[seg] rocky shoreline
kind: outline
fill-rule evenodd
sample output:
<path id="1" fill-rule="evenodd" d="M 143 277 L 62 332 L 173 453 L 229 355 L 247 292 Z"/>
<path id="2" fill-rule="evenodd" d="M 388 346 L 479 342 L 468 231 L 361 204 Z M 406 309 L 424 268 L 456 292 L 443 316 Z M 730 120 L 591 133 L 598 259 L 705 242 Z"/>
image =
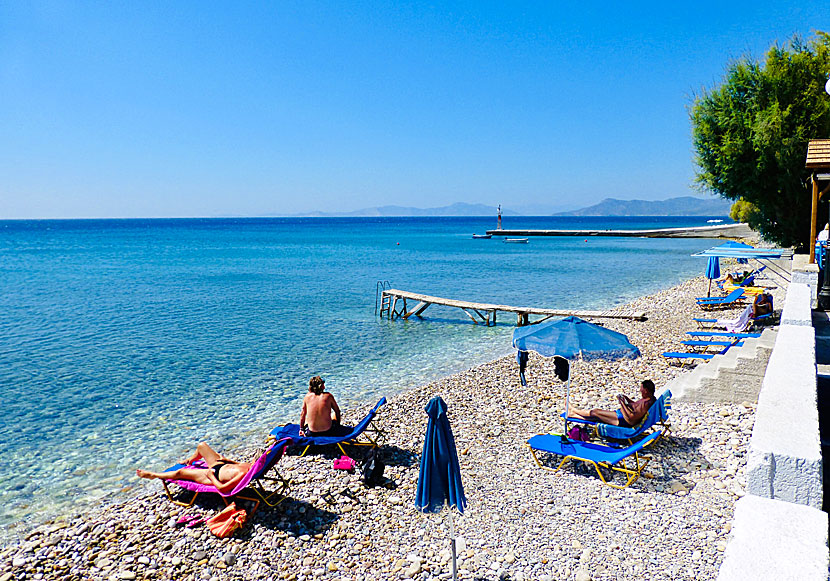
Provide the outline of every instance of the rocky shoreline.
<path id="1" fill-rule="evenodd" d="M 286 501 L 272 509 L 263 505 L 247 525 L 231 539 L 216 539 L 204 527 L 180 528 L 174 523 L 183 513 L 213 515 L 222 503 L 209 495 L 188 510 L 166 501 L 158 482 L 142 483 L 133 498 L 73 517 L 61 517 L 32 530 L 21 542 L 0 551 L 0 581 L 15 579 L 338 579 L 343 580 L 448 579 L 451 572 L 447 510 L 438 515 L 422 515 L 413 505 L 426 417 L 424 406 L 433 395 L 441 395 L 449 407 L 449 417 L 457 443 L 468 509 L 454 520 L 455 534 L 463 538 L 459 551 L 459 578 L 486 580 L 715 579 L 730 530 L 734 502 L 743 495 L 745 456 L 754 420 L 754 405 L 675 403 L 671 411 L 672 434 L 649 449 L 649 474 L 625 490 L 610 489 L 586 468 L 570 466 L 556 474 L 537 468 L 524 443 L 535 433 L 562 431 L 559 414 L 564 408 L 565 386 L 555 378 L 551 361 L 531 355 L 526 388 L 519 384 L 515 357 L 505 357 L 392 397 L 378 416 L 388 435 L 381 454 L 387 465 L 383 485 L 367 489 L 357 473 L 332 470 L 333 453 L 284 457 L 276 467 L 293 482 Z M 691 319 L 701 315 L 692 298 L 706 293 L 706 279 L 698 278 L 622 306 L 647 312 L 648 322 L 602 321 L 607 327 L 624 332 L 643 354 L 633 361 L 577 363 L 572 372 L 571 404 L 615 408 L 614 396 L 623 391 L 634 398 L 640 379 L 652 378 L 660 389 L 681 371 L 667 364 L 660 352 L 680 349 L 684 331 L 694 328 Z M 232 457 L 251 458 L 261 450 L 223 451 Z M 345 420 L 362 417 L 368 407 L 346 413 Z M 735 317 L 740 309 L 718 312 L 718 317 Z"/>

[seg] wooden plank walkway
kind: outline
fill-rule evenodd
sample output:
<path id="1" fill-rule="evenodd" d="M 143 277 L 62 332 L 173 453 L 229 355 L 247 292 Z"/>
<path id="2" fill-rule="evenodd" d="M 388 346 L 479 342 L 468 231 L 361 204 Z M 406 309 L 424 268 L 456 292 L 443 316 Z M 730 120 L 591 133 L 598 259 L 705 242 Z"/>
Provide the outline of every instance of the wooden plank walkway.
<path id="1" fill-rule="evenodd" d="M 407 319 L 412 316 L 419 316 L 432 304 L 461 308 L 475 324 L 482 323 L 490 327 L 496 324 L 496 315 L 498 311 L 517 314 L 517 326 L 539 323 L 552 317 L 577 316 L 581 318 L 602 318 L 635 320 L 644 321 L 646 317 L 644 312 L 618 310 L 593 311 L 587 310 L 568 310 L 528 307 L 523 307 L 449 299 L 394 289 L 387 289 L 382 292 L 380 314 L 390 319 L 402 318 Z M 536 315 L 543 318 L 530 322 L 530 315 Z M 410 309 L 407 301 L 416 302 Z"/>

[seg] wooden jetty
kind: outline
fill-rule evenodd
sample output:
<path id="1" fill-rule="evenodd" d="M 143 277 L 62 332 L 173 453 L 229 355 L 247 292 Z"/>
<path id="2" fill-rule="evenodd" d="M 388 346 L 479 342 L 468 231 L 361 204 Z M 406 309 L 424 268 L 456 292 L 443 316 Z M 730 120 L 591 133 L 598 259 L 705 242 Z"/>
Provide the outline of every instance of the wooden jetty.
<path id="1" fill-rule="evenodd" d="M 668 228 L 635 230 L 602 230 L 598 229 L 578 230 L 553 230 L 503 229 L 489 230 L 485 233 L 495 236 L 515 237 L 540 236 L 576 236 L 581 237 L 600 236 L 623 237 L 674 238 L 738 238 L 751 236 L 753 233 L 747 224 L 733 224 L 693 227 Z"/>
<path id="2" fill-rule="evenodd" d="M 635 320 L 642 321 L 647 320 L 644 312 L 617 310 L 596 311 L 582 310 L 568 310 L 528 307 L 522 307 L 448 299 L 388 288 L 382 291 L 379 313 L 381 318 L 385 316 L 390 320 L 398 318 L 407 319 L 412 316 L 420 316 L 431 304 L 461 308 L 475 324 L 495 325 L 497 312 L 515 313 L 517 317 L 517 326 L 539 323 L 552 317 L 577 316 L 581 318 L 602 318 Z M 530 315 L 537 315 L 542 318 L 531 322 Z M 410 309 L 408 301 L 416 303 Z"/>

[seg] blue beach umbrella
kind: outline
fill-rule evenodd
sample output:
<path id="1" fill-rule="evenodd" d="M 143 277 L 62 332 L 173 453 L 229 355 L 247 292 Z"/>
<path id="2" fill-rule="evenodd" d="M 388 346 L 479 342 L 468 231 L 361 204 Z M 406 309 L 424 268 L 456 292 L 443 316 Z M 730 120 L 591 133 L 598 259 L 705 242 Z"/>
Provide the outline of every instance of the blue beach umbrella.
<path id="1" fill-rule="evenodd" d="M 545 357 L 559 356 L 572 361 L 578 357 L 583 360 L 608 359 L 606 360 L 632 359 L 640 356 L 640 350 L 630 342 L 624 334 L 590 323 L 574 316 L 518 328 L 513 332 L 513 347 L 521 352 L 534 351 Z M 566 401 L 566 418 L 569 410 L 570 374 L 566 372 L 567 376 Z"/>
<path id="2" fill-rule="evenodd" d="M 447 406 L 440 396 L 434 396 L 424 408 L 429 417 L 421 460 L 415 500 L 416 507 L 425 512 L 440 512 L 445 504 L 449 506 L 453 571 L 453 579 L 456 579 L 456 550 L 451 509 L 456 508 L 462 515 L 467 503 L 462 484 L 456 447 L 447 415 Z"/>
<path id="3" fill-rule="evenodd" d="M 707 291 L 707 297 L 710 296 L 711 288 L 711 283 L 712 279 L 719 278 L 721 274 L 719 264 L 719 258 L 715 256 L 710 256 L 708 259 L 705 275 L 709 280 L 709 285 Z"/>

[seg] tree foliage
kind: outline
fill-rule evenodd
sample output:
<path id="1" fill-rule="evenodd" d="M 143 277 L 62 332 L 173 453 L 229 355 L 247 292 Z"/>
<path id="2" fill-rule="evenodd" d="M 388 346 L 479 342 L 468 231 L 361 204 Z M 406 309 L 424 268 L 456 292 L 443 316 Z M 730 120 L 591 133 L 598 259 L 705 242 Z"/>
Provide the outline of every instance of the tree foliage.
<path id="1" fill-rule="evenodd" d="M 728 199 L 744 202 L 732 211 L 748 218 L 749 224 L 768 240 L 786 246 L 804 247 L 809 237 L 811 209 L 810 172 L 804 168 L 808 141 L 817 138 L 830 138 L 830 99 L 824 88 L 830 68 L 830 35 L 820 32 L 806 44 L 796 37 L 783 47 L 770 47 L 762 64 L 745 57 L 730 65 L 721 84 L 697 97 L 691 107 L 691 118 L 698 171 L 696 181 L 703 188 Z M 826 206 L 820 216 L 826 216 Z"/>
<path id="2" fill-rule="evenodd" d="M 757 207 L 753 204 L 741 198 L 733 204 L 730 210 L 729 217 L 736 222 L 747 222 L 752 228 L 757 230 L 761 219 L 761 216 Z"/>

